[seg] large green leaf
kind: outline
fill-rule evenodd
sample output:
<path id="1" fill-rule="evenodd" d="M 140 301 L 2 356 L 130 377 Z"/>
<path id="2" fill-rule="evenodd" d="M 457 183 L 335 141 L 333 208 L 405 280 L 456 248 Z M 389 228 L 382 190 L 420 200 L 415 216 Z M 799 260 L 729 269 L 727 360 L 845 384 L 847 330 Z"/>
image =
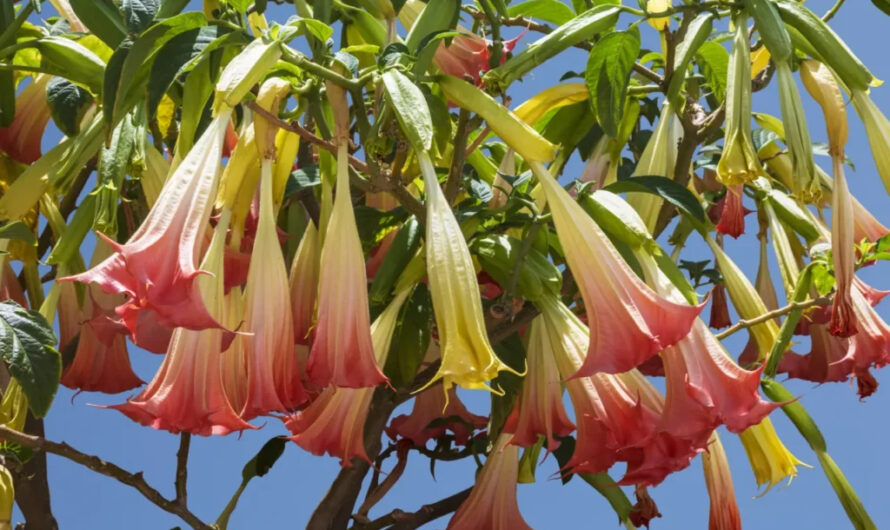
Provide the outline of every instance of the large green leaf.
<path id="1" fill-rule="evenodd" d="M 416 286 L 410 297 L 406 300 L 399 313 L 384 369 L 385 374 L 389 377 L 392 385 L 397 388 L 403 388 L 412 381 L 427 351 L 430 339 L 433 322 L 433 314 L 432 303 L 429 291 L 425 284 L 421 283 Z"/>
<path id="2" fill-rule="evenodd" d="M 160 20 L 171 17 L 178 14 L 186 7 L 190 0 L 160 0 L 160 6 L 158 10 L 155 14 L 155 19 Z"/>
<path id="3" fill-rule="evenodd" d="M 58 388 L 62 366 L 60 353 L 54 348 L 57 339 L 45 318 L 35 311 L 25 309 L 13 301 L 0 302 L 0 355 L 8 365 L 10 374 L 18 381 L 27 397 L 31 410 L 35 417 L 42 417 L 47 413 Z"/>
<path id="4" fill-rule="evenodd" d="M 681 90 L 685 83 L 687 68 L 700 47 L 704 44 L 706 40 L 711 34 L 714 15 L 710 13 L 699 13 L 689 24 L 683 39 L 676 48 L 673 72 L 670 77 L 666 96 L 676 110 L 682 109 L 684 101 L 680 96 Z"/>
<path id="5" fill-rule="evenodd" d="M 94 100 L 88 91 L 63 78 L 55 77 L 48 83 L 46 96 L 52 119 L 61 132 L 67 136 L 75 136 L 79 130 L 80 123 L 86 111 L 92 104 Z"/>
<path id="6" fill-rule="evenodd" d="M 687 188 L 672 180 L 661 176 L 639 176 L 620 180 L 604 188 L 614 193 L 637 192 L 649 193 L 659 196 L 669 203 L 677 207 L 680 211 L 689 216 L 694 220 L 703 223 L 707 221 L 703 208 L 694 195 Z"/>
<path id="7" fill-rule="evenodd" d="M 406 46 L 413 53 L 417 53 L 421 48 L 422 44 L 428 36 L 455 29 L 460 13 L 460 0 L 430 0 L 417 18 L 414 24 L 410 29 L 405 41 Z"/>
<path id="8" fill-rule="evenodd" d="M 729 54 L 725 48 L 719 43 L 712 41 L 707 41 L 698 50 L 696 57 L 699 67 L 716 99 L 722 101 L 726 92 L 729 58 Z"/>
<path id="9" fill-rule="evenodd" d="M 630 31 L 610 33 L 596 43 L 590 53 L 585 74 L 585 79 L 590 95 L 590 100 L 601 127 L 611 137 L 617 137 L 624 109 L 628 84 L 634 63 L 640 50 L 641 43 L 639 32 L 635 29 Z"/>
<path id="10" fill-rule="evenodd" d="M 267 441 L 252 459 L 246 463 L 242 471 L 242 480 L 247 481 L 255 477 L 261 477 L 267 474 L 283 453 L 285 449 L 288 439 L 284 437 L 276 436 Z"/>
<path id="11" fill-rule="evenodd" d="M 399 123 L 404 133 L 415 149 L 423 151 L 427 151 L 431 148 L 433 139 L 433 126 L 429 108 L 422 92 L 409 78 L 397 70 L 392 69 L 385 72 L 382 77 L 388 99 L 396 114 Z"/>
<path id="12" fill-rule="evenodd" d="M 397 233 L 385 255 L 381 264 L 374 276 L 369 292 L 369 299 L 372 304 L 382 304 L 387 300 L 399 276 L 416 253 L 420 245 L 421 237 L 423 231 L 416 217 L 411 216 L 402 226 Z"/>
<path id="13" fill-rule="evenodd" d="M 72 40 L 60 37 L 47 37 L 33 41 L 32 45 L 40 51 L 41 61 L 41 67 L 54 75 L 66 78 L 73 82 L 81 84 L 97 94 L 101 93 L 105 64 L 101 59 L 88 49 Z"/>
<path id="14" fill-rule="evenodd" d="M 509 6 L 507 13 L 512 17 L 520 16 L 540 19 L 558 25 L 562 25 L 576 16 L 573 12 L 565 3 L 558 0 L 528 0 Z"/>
<path id="15" fill-rule="evenodd" d="M 229 30 L 220 26 L 206 26 L 186 31 L 169 40 L 157 53 L 164 59 L 153 62 L 147 85 L 147 105 L 149 118 L 153 117 L 162 98 L 174 80 L 191 60 L 196 57 L 213 42 L 229 33 Z"/>
<path id="16" fill-rule="evenodd" d="M 114 49 L 123 41 L 127 34 L 127 29 L 122 15 L 112 0 L 68 0 L 77 16 L 90 31 L 97 36 L 110 47 Z"/>
<path id="17" fill-rule="evenodd" d="M 121 9 L 127 29 L 131 33 L 140 33 L 150 26 L 160 8 L 160 0 L 122 0 L 121 5 Z"/>

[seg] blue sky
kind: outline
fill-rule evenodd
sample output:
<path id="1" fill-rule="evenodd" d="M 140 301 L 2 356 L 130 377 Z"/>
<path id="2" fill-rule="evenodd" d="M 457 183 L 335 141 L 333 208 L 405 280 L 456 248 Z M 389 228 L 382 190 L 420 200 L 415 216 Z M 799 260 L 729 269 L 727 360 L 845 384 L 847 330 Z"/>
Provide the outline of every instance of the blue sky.
<path id="1" fill-rule="evenodd" d="M 890 470 L 890 459 L 885 457 L 890 387 L 881 389 L 864 402 L 858 402 L 855 389 L 846 384 L 815 385 L 793 381 L 789 385 L 823 430 L 831 453 L 858 492 L 878 527 L 890 526 L 890 508 L 885 498 L 885 478 Z M 142 427 L 115 411 L 93 406 L 121 402 L 127 395 L 78 394 L 62 388 L 46 421 L 47 438 L 66 442 L 87 453 L 96 454 L 131 471 L 143 471 L 148 482 L 172 498 L 178 436 Z M 737 498 L 746 528 L 766 529 L 785 527 L 845 528 L 848 522 L 812 452 L 780 411 L 771 416 L 786 446 L 799 458 L 817 468 L 801 468 L 799 475 L 788 488 L 776 488 L 760 498 L 739 438 L 721 431 L 733 474 Z M 136 491 L 61 458 L 49 456 L 53 512 L 64 530 L 127 528 L 133 530 L 171 528 L 183 523 L 152 505 Z M 340 467 L 336 459 L 313 456 L 288 443 L 285 454 L 267 476 L 252 482 L 230 522 L 231 529 L 303 527 Z M 279 421 L 271 417 L 260 430 L 226 437 L 193 438 L 189 474 L 189 505 L 204 521 L 213 521 L 239 483 L 241 467 L 271 437 L 287 433 Z M 539 467 L 537 484 L 519 486 L 519 504 L 526 521 L 535 528 L 568 528 L 595 525 L 606 529 L 618 524 L 608 504 L 585 483 L 577 479 L 565 486 L 549 478 L 557 469 L 551 457 Z M 413 452 L 403 478 L 371 514 L 382 514 L 398 507 L 408 512 L 468 487 L 473 481 L 475 465 L 472 461 L 437 464 L 435 481 L 430 477 L 428 461 Z M 702 528 L 707 526 L 708 504 L 699 458 L 688 469 L 673 475 L 651 492 L 663 516 L 652 523 L 654 529 Z M 880 36 L 890 30 L 890 19 L 866 1 L 848 2 L 831 24 L 879 78 L 890 79 L 890 65 Z M 861 124 L 851 109 L 848 154 L 858 169 L 847 174 L 853 192 L 883 223 L 890 224 L 889 199 L 875 170 Z M 514 102 L 523 101 L 570 70 L 582 71 L 587 57 L 575 49 L 538 68 L 526 80 L 510 89 Z M 757 240 L 750 235 L 727 243 L 727 250 L 752 279 L 757 268 Z M 144 380 L 151 380 L 161 357 L 131 348 L 133 367 Z M 817 106 L 802 91 L 814 141 L 825 141 L 824 126 Z M 774 85 L 755 96 L 755 110 L 779 115 Z M 879 288 L 890 289 L 884 264 L 862 272 L 863 279 Z M 477 413 L 486 413 L 488 396 L 480 392 L 461 392 L 466 404 Z M 890 114 L 890 87 L 873 90 L 875 102 Z M 282 21 L 293 13 L 292 6 L 276 6 L 270 1 L 270 17 Z M 711 258 L 702 244 L 691 243 L 686 259 Z M 726 344 L 731 353 L 737 356 L 745 341 L 742 333 Z M 807 5 L 819 14 L 829 8 L 832 0 L 810 0 Z M 655 32 L 644 25 L 645 40 L 651 47 Z M 880 370 L 874 372 L 879 382 L 890 385 L 890 379 Z M 575 161 L 566 172 L 574 178 L 581 168 Z M 47 134 L 46 145 L 57 142 L 57 133 Z M 445 528 L 445 519 L 432 523 L 429 528 Z M 887 302 L 878 311 L 890 319 Z M 529 32 L 521 42 L 529 43 L 537 36 Z M 827 157 L 816 160 L 826 168 Z M 44 15 L 53 9 L 46 2 Z M 806 343 L 795 349 L 806 352 Z M 747 226 L 756 224 L 751 215 Z"/>

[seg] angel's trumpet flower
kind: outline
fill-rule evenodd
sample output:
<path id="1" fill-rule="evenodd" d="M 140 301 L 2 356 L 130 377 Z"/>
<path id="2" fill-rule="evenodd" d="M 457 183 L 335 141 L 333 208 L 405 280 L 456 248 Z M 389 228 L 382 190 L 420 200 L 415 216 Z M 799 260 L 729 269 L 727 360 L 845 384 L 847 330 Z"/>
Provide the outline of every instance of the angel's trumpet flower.
<path id="1" fill-rule="evenodd" d="M 765 418 L 762 422 L 747 429 L 739 435 L 750 462 L 758 487 L 767 484 L 764 494 L 776 484 L 787 478 L 789 482 L 797 475 L 797 465 L 804 465 L 786 448 L 779 438 L 769 418 Z"/>
<path id="2" fill-rule="evenodd" d="M 223 346 L 223 330 L 216 328 L 197 330 L 177 328 L 173 333 L 169 349 L 155 377 L 139 395 L 125 403 L 113 407 L 139 423 L 174 433 L 185 432 L 200 435 L 222 435 L 252 427 L 237 414 L 228 401 L 222 384 L 221 357 Z M 210 246 L 201 267 L 209 273 L 198 278 L 200 293 L 212 315 L 221 317 L 223 313 L 223 254 L 230 213 L 224 211 L 214 233 Z"/>
<path id="3" fill-rule="evenodd" d="M 870 98 L 867 91 L 853 89 L 851 99 L 854 107 L 865 127 L 868 140 L 877 169 L 886 189 L 890 192 L 890 122 Z"/>
<path id="4" fill-rule="evenodd" d="M 528 331 L 527 362 L 528 366 L 522 389 L 517 399 L 515 407 L 504 425 L 504 432 L 513 434 L 510 443 L 525 447 L 535 445 L 540 434 L 546 437 L 548 450 L 553 451 L 559 446 L 558 437 L 567 436 L 576 428 L 567 417 L 562 400 L 562 386 L 555 360 L 551 351 L 550 344 L 543 315 L 538 316 L 531 322 Z"/>
<path id="5" fill-rule="evenodd" d="M 245 308 L 244 319 L 244 331 L 249 334 L 242 337 L 248 366 L 248 386 L 246 400 L 241 413 L 243 417 L 250 418 L 270 412 L 288 412 L 294 410 L 307 399 L 301 380 L 299 367 L 294 345 L 293 325 L 288 286 L 287 270 L 277 235 L 273 201 L 273 181 L 271 160 L 263 160 L 261 172 L 259 216 L 257 231 L 250 260 L 255 266 L 250 267 L 244 293 Z"/>
<path id="6" fill-rule="evenodd" d="M 218 322 L 207 312 L 196 282 L 201 273 L 196 266 L 213 204 L 220 168 L 222 141 L 231 111 L 220 114 L 213 120 L 197 143 L 167 181 L 157 202 L 139 228 L 125 245 L 106 239 L 115 251 L 110 257 L 86 272 L 63 279 L 98 284 L 106 293 L 124 293 L 128 300 L 116 309 L 128 329 L 135 344 L 155 352 L 166 351 L 172 328 L 181 327 L 193 330 L 218 327 Z"/>
<path id="7" fill-rule="evenodd" d="M 803 355 L 788 351 L 783 355 L 779 364 L 779 372 L 786 373 L 788 377 L 823 383 L 846 381 L 853 370 L 853 359 L 845 359 L 848 348 L 847 339 L 831 336 L 825 325 L 809 322 L 808 329 L 811 344 L 810 353 Z"/>
<path id="8" fill-rule="evenodd" d="M 127 330 L 116 318 L 114 308 L 122 302 L 123 295 L 106 294 L 95 284 L 88 286 L 85 296 L 82 314 L 88 319 L 80 327 L 80 335 L 73 361 L 64 369 L 60 383 L 68 387 L 84 391 L 95 391 L 107 393 L 117 393 L 137 387 L 144 382 L 133 372 L 128 356 L 126 341 Z M 96 245 L 92 260 L 94 264 L 106 258 L 112 250 L 100 240 Z"/>
<path id="9" fill-rule="evenodd" d="M 741 184 L 728 187 L 724 196 L 719 203 L 720 211 L 719 221 L 715 227 L 718 232 L 736 238 L 743 234 L 745 230 L 745 216 L 747 212 L 743 204 L 743 186 Z"/>
<path id="10" fill-rule="evenodd" d="M 290 296 L 294 327 L 294 338 L 296 343 L 306 345 L 310 344 L 309 335 L 313 324 L 319 273 L 319 234 L 314 222 L 309 221 L 297 249 L 289 275 Z"/>
<path id="11" fill-rule="evenodd" d="M 682 134 L 682 129 L 678 121 L 674 116 L 674 110 L 667 101 L 663 106 L 660 114 L 658 124 L 647 144 L 634 171 L 633 176 L 661 176 L 673 179 L 678 147 Z M 627 201 L 639 214 L 648 230 L 654 233 L 663 201 L 660 197 L 651 194 L 637 193 L 629 193 Z"/>
<path id="12" fill-rule="evenodd" d="M 519 466 L 518 446 L 509 444 L 509 435 L 502 434 L 497 440 L 478 476 L 471 493 L 458 509 L 448 524 L 448 529 L 473 530 L 532 530 L 520 513 L 516 495 Z"/>
<path id="13" fill-rule="evenodd" d="M 719 329 L 730 326 L 732 323 L 730 317 L 725 289 L 722 283 L 716 283 L 713 288 L 710 295 L 711 301 L 711 309 L 709 322 L 709 326 L 715 329 Z"/>
<path id="14" fill-rule="evenodd" d="M 836 293 L 833 299 L 829 329 L 833 335 L 847 337 L 856 333 L 856 323 L 851 301 L 851 288 L 855 274 L 854 227 L 853 204 L 844 173 L 844 150 L 848 135 L 848 128 L 844 97 L 832 73 L 827 67 L 816 61 L 809 60 L 802 62 L 800 70 L 801 78 L 806 89 L 822 108 L 829 138 L 829 153 L 833 162 L 834 183 L 832 193 L 832 255 L 836 281 Z"/>
<path id="15" fill-rule="evenodd" d="M 677 342 L 689 333 L 690 328 L 703 307 L 674 302 L 658 295 L 633 272 L 599 227 L 538 162 L 531 162 L 531 166 L 544 190 L 567 261 L 584 300 L 590 328 L 590 347 L 584 364 L 577 375 L 590 375 L 597 372 L 620 373 L 635 367 L 665 348 Z"/>
<path id="16" fill-rule="evenodd" d="M 23 164 L 32 164 L 41 157 L 41 143 L 45 128 L 50 117 L 50 109 L 46 100 L 46 92 L 47 86 L 52 76 L 44 73 L 35 77 L 33 81 L 24 88 L 15 101 L 15 116 L 11 124 L 5 128 L 0 128 L 0 150 L 14 160 Z"/>
<path id="17" fill-rule="evenodd" d="M 307 367 L 308 379 L 320 386 L 332 385 L 354 388 L 375 386 L 387 380 L 376 362 L 370 331 L 365 264 L 355 219 L 351 204 L 347 159 L 347 145 L 343 143 L 338 147 L 337 166 L 337 193 L 321 251 L 317 303 L 317 325 Z"/>
<path id="18" fill-rule="evenodd" d="M 484 428 L 488 422 L 488 418 L 470 413 L 458 398 L 456 390 L 453 386 L 446 394 L 434 388 L 425 390 L 416 395 L 412 412 L 408 415 L 394 417 L 385 432 L 394 440 L 400 437 L 410 440 L 416 447 L 424 447 L 429 440 L 438 438 L 450 431 L 456 444 L 465 445 L 470 441 L 474 429 Z M 448 421 L 447 418 L 459 418 L 454 421 Z"/>
<path id="19" fill-rule="evenodd" d="M 732 47 L 729 65 L 729 76 L 726 92 L 726 131 L 722 153 L 717 168 L 718 180 L 728 187 L 726 199 L 730 199 L 729 192 L 738 191 L 738 201 L 741 201 L 740 185 L 752 180 L 763 173 L 751 136 L 751 69 L 749 39 L 747 27 L 747 16 L 742 10 L 732 18 L 734 25 Z"/>
<path id="20" fill-rule="evenodd" d="M 293 435 L 291 439 L 304 449 L 316 455 L 329 454 L 340 458 L 342 467 L 350 467 L 353 458 L 358 458 L 370 462 L 365 450 L 364 427 L 369 410 L 370 402 L 375 390 L 371 387 L 357 388 L 346 388 L 330 386 L 322 391 L 307 408 L 285 419 L 285 425 Z M 407 289 L 399 293 L 375 321 L 371 327 L 372 338 L 378 361 L 381 365 L 385 363 L 401 307 L 412 290 Z"/>
<path id="21" fill-rule="evenodd" d="M 225 393 L 233 409 L 237 411 L 242 411 L 247 400 L 249 385 L 249 372 L 247 354 L 244 341 L 236 337 L 222 353 L 222 380 Z M 240 286 L 231 288 L 225 295 L 223 306 L 225 311 L 221 322 L 229 329 L 237 329 L 243 325 L 244 318 L 243 292 Z"/>
<path id="22" fill-rule="evenodd" d="M 732 478 L 726 454 L 718 435 L 715 431 L 711 436 L 708 446 L 708 450 L 702 454 L 702 460 L 706 485 L 710 501 L 709 520 L 709 530 L 742 530 L 741 519 L 735 496 Z"/>
<path id="23" fill-rule="evenodd" d="M 431 294 L 442 353 L 441 367 L 429 384 L 442 378 L 446 392 L 453 384 L 472 389 L 488 388 L 486 383 L 495 377 L 500 370 L 514 371 L 496 356 L 489 342 L 482 311 L 481 298 L 475 268 L 464 237 L 451 209 L 440 188 L 432 162 L 428 154 L 421 152 L 418 156 L 427 194 L 426 235 L 425 241 L 427 269 Z"/>
<path id="24" fill-rule="evenodd" d="M 852 293 L 852 307 L 857 320 L 858 332 L 848 338 L 848 346 L 846 355 L 842 361 L 852 360 L 853 364 L 853 372 L 857 378 L 859 396 L 865 398 L 876 390 L 877 382 L 868 370 L 872 367 L 883 367 L 890 362 L 890 326 L 879 316 L 866 297 L 865 292 L 859 282 L 854 282 Z"/>

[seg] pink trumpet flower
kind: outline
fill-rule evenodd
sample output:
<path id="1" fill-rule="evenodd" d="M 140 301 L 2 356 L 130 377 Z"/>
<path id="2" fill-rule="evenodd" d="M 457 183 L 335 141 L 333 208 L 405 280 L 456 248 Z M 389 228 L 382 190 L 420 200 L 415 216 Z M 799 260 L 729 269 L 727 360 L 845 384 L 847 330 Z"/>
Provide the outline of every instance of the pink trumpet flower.
<path id="1" fill-rule="evenodd" d="M 16 275 L 11 266 L 8 259 L 3 259 L 2 268 L 0 271 L 0 301 L 11 300 L 26 308 L 29 306 L 23 290 Z"/>
<path id="2" fill-rule="evenodd" d="M 874 242 L 886 235 L 890 234 L 890 230 L 876 219 L 854 196 L 850 195 L 853 205 L 853 215 L 854 231 L 853 238 L 856 243 L 860 242 L 864 239 Z"/>
<path id="3" fill-rule="evenodd" d="M 173 328 L 181 327 L 193 330 L 221 327 L 204 306 L 196 281 L 201 273 L 196 267 L 216 192 L 220 170 L 221 147 L 231 111 L 222 113 L 214 119 L 200 139 L 166 182 L 156 203 L 140 227 L 125 245 L 104 238 L 115 251 L 110 257 L 88 271 L 61 280 L 98 284 L 106 293 L 124 293 L 128 300 L 116 309 L 136 345 L 158 353 L 166 351 Z"/>
<path id="4" fill-rule="evenodd" d="M 60 383 L 67 387 L 84 391 L 94 391 L 112 394 L 122 392 L 140 386 L 144 382 L 133 372 L 128 355 L 126 341 L 127 330 L 116 317 L 114 308 L 121 303 L 123 296 L 104 293 L 99 287 L 94 284 L 86 288 L 82 314 L 87 320 L 80 325 L 80 335 L 73 361 L 64 369 Z M 110 254 L 111 248 L 100 240 L 97 244 L 92 259 L 93 263 L 98 263 Z M 73 289 L 71 284 L 65 286 Z"/>
<path id="5" fill-rule="evenodd" d="M 590 375 L 598 372 L 615 373 L 625 372 L 639 365 L 660 351 L 685 337 L 703 307 L 674 302 L 659 295 L 643 282 L 625 262 L 600 228 L 557 182 L 540 163 L 532 162 L 531 166 L 546 195 L 567 262 L 582 295 L 590 329 L 589 350 L 583 365 L 575 377 Z"/>
<path id="6" fill-rule="evenodd" d="M 523 447 L 528 447 L 537 443 L 540 434 L 546 437 L 548 451 L 556 450 L 560 442 L 555 438 L 566 436 L 575 430 L 575 426 L 567 417 L 562 398 L 562 385 L 556 363 L 551 350 L 544 317 L 539 315 L 530 324 L 528 334 L 527 359 L 527 373 L 515 406 L 504 426 L 504 432 L 512 434 L 511 443 Z"/>
<path id="7" fill-rule="evenodd" d="M 516 496 L 519 465 L 518 447 L 509 443 L 509 435 L 502 434 L 497 440 L 478 476 L 469 497 L 463 502 L 449 522 L 448 529 L 465 530 L 532 530 L 520 513 Z"/>
<path id="8" fill-rule="evenodd" d="M 707 450 L 702 456 L 705 479 L 710 502 L 709 523 L 709 530 L 741 530 L 742 526 L 740 514 L 735 496 L 732 478 L 727 458 L 722 444 L 716 432 L 711 437 Z"/>
<path id="9" fill-rule="evenodd" d="M 296 355 L 286 266 L 277 235 L 273 199 L 273 179 L 271 161 L 263 160 L 261 173 L 259 220 L 251 257 L 251 263 L 263 265 L 250 267 L 244 294 L 245 307 L 244 330 L 247 334 L 243 337 L 247 366 L 248 384 L 246 400 L 241 415 L 248 419 L 271 412 L 286 412 L 293 411 L 306 400 L 307 396 L 302 385 L 298 360 Z"/>
<path id="10" fill-rule="evenodd" d="M 289 281 L 291 308 L 294 325 L 294 339 L 297 344 L 306 345 L 310 344 L 310 332 L 313 326 L 319 270 L 319 242 L 318 231 L 314 223 L 310 221 L 304 232 L 293 261 L 289 275 Z"/>
<path id="11" fill-rule="evenodd" d="M 24 88 L 15 101 L 15 115 L 11 124 L 5 128 L 0 128 L 0 152 L 4 152 L 12 159 L 23 164 L 32 164 L 41 157 L 41 143 L 45 128 L 50 117 L 50 109 L 46 101 L 46 88 L 52 76 L 45 74 L 40 74 L 32 82 Z"/>
<path id="12" fill-rule="evenodd" d="M 400 437 L 409 440 L 417 447 L 424 447 L 429 439 L 437 439 L 450 431 L 457 445 L 466 445 L 470 440 L 474 429 L 485 428 L 488 418 L 470 413 L 457 396 L 456 390 L 453 386 L 446 394 L 435 388 L 424 390 L 416 395 L 412 412 L 408 415 L 403 415 L 393 418 L 386 430 L 387 435 L 394 440 Z M 457 418 L 453 421 L 442 421 L 448 418 Z"/>
<path id="13" fill-rule="evenodd" d="M 472 77 L 477 86 L 482 86 L 481 76 L 490 69 L 490 53 L 489 48 L 492 42 L 476 34 L 468 33 L 453 37 L 449 46 L 442 41 L 434 56 L 434 61 L 437 67 L 444 73 L 461 78 Z M 500 60 L 501 64 L 506 60 L 507 54 L 511 52 L 523 34 L 504 42 Z"/>
<path id="14" fill-rule="evenodd" d="M 667 382 L 666 402 L 660 430 L 691 441 L 697 445 L 705 443 L 713 430 L 722 423 L 731 431 L 737 433 L 758 423 L 780 404 L 766 402 L 758 392 L 762 367 L 754 371 L 744 370 L 735 363 L 703 322 L 699 320 L 694 324 L 690 335 L 661 354 L 665 367 Z"/>
<path id="15" fill-rule="evenodd" d="M 333 385 L 352 388 L 373 387 L 387 379 L 376 362 L 370 332 L 365 265 L 349 191 L 347 148 L 345 143 L 338 148 L 337 192 L 321 252 L 317 308 L 317 324 L 307 367 L 309 380 L 320 386 Z"/>
<path id="16" fill-rule="evenodd" d="M 865 398 L 872 394 L 877 388 L 877 382 L 869 371 L 871 367 L 879 368 L 890 363 L 890 326 L 880 317 L 872 306 L 858 282 L 854 282 L 854 286 L 851 290 L 852 308 L 856 317 L 858 332 L 849 338 L 847 352 L 842 361 L 853 361 L 853 373 L 857 378 L 859 398 Z"/>
<path id="17" fill-rule="evenodd" d="M 737 238 L 745 232 L 745 216 L 747 212 L 742 202 L 743 196 L 743 184 L 738 185 L 727 187 L 725 195 L 718 204 L 720 212 L 719 215 L 719 221 L 715 227 L 718 232 Z"/>
<path id="18" fill-rule="evenodd" d="M 199 435 L 224 435 L 234 431 L 253 428 L 237 414 L 226 397 L 222 379 L 223 330 L 216 328 L 197 330 L 177 328 L 173 333 L 169 349 L 155 377 L 139 395 L 125 403 L 113 407 L 141 424 L 174 433 L 183 432 Z M 200 276 L 199 291 L 207 306 L 214 315 L 223 316 L 223 252 L 230 213 L 225 211 L 224 218 L 216 227 L 213 239 L 201 266 L 211 274 Z"/>
<path id="19" fill-rule="evenodd" d="M 801 355 L 789 351 L 783 355 L 779 364 L 779 373 L 786 373 L 789 377 L 822 383 L 847 381 L 853 369 L 853 359 L 844 359 L 848 348 L 848 340 L 831 336 L 825 324 L 816 324 L 811 322 L 808 326 L 808 331 L 811 338 L 811 346 L 809 354 Z"/>
<path id="20" fill-rule="evenodd" d="M 342 467 L 351 467 L 353 458 L 358 458 L 370 462 L 365 450 L 364 429 L 371 399 L 375 390 L 373 387 L 351 388 L 328 386 L 312 402 L 307 408 L 291 416 L 285 418 L 285 425 L 293 435 L 291 439 L 304 449 L 316 455 L 329 454 L 340 458 Z M 400 309 L 410 293 L 411 289 L 406 289 L 397 295 L 375 321 L 371 330 L 374 347 L 378 354 L 378 360 L 382 365 L 386 360 Z"/>

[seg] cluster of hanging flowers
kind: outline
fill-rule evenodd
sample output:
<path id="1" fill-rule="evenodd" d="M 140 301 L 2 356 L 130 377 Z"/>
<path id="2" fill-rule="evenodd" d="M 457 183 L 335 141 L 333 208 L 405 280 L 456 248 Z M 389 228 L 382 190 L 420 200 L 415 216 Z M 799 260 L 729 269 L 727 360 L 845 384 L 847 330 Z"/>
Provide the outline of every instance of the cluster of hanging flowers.
<path id="1" fill-rule="evenodd" d="M 701 458 L 713 530 L 742 528 L 724 438 L 737 435 L 763 492 L 796 476 L 803 463 L 786 448 L 769 416 L 782 407 L 805 437 L 848 511 L 871 523 L 800 403 L 775 380 L 777 374 L 818 383 L 856 381 L 861 399 L 878 390 L 873 371 L 890 363 L 890 328 L 875 308 L 888 293 L 865 284 L 858 271 L 886 258 L 890 231 L 852 196 L 846 174 L 847 96 L 865 124 L 879 173 L 890 190 L 890 124 L 869 98 L 872 76 L 798 5 L 762 0 L 732 4 L 725 79 L 706 78 L 725 115 L 724 134 L 701 164 L 692 164 L 686 143 L 712 123 L 690 123 L 678 83 L 710 33 L 715 12 L 695 15 L 677 48 L 670 16 L 649 16 L 649 23 L 678 57 L 659 112 L 652 112 L 653 134 L 637 143 L 641 107 L 628 97 L 625 117 L 612 124 L 583 83 L 565 83 L 547 89 L 511 110 L 492 96 L 550 56 L 593 37 L 615 26 L 620 7 L 596 6 L 511 57 L 517 42 L 442 26 L 446 4 L 408 0 L 396 13 L 387 2 L 372 2 L 345 21 L 362 73 L 344 56 L 312 70 L 309 59 L 286 45 L 294 35 L 321 31 L 302 22 L 270 27 L 259 12 L 247 18 L 255 37 L 211 77 L 209 61 L 190 63 L 181 89 L 182 110 L 147 119 L 142 103 L 122 112 L 89 103 L 59 145 L 43 156 L 39 145 L 51 113 L 45 97 L 59 77 L 40 72 L 19 88 L 12 119 L 0 129 L 0 218 L 37 233 L 41 214 L 55 242 L 47 260 L 58 278 L 44 298 L 35 245 L 0 238 L 0 299 L 36 309 L 50 323 L 58 315 L 61 384 L 75 391 L 132 394 L 106 407 L 153 429 L 206 436 L 275 428 L 308 453 L 333 456 L 349 472 L 376 469 L 367 505 L 398 481 L 410 450 L 443 460 L 474 457 L 479 466 L 472 489 L 456 495 L 449 528 L 528 528 L 517 499 L 519 484 L 535 481 L 535 467 L 547 461 L 565 481 L 579 475 L 609 497 L 625 524 L 640 527 L 660 515 L 654 498 L 665 479 Z M 561 122 L 578 113 L 603 123 L 602 136 L 587 138 L 586 163 L 571 186 L 560 180 L 576 143 Z M 832 172 L 817 167 L 794 70 L 824 114 Z M 775 70 L 782 120 L 752 111 L 752 81 L 769 65 Z M 95 156 L 99 178 L 66 225 L 58 201 Z M 723 245 L 746 235 L 758 238 L 759 268 L 752 283 Z M 376 45 L 406 46 L 431 75 L 420 78 L 396 58 L 368 66 L 366 56 Z M 14 379 L 0 400 L 1 421 L 21 431 L 28 402 Z M 700 236 L 709 258 L 702 267 L 677 259 L 688 238 Z M 130 363 L 138 348 L 158 355 L 158 370 L 144 381 Z M 67 2 L 53 2 L 74 33 L 90 32 Z M 811 42 L 811 59 L 798 60 L 786 23 Z M 92 228 L 98 236 L 87 268 L 78 250 Z M 674 14 L 669 0 L 648 0 L 646 13 Z M 736 352 L 723 339 L 744 330 L 748 345 Z M 380 484 L 380 464 L 393 453 L 400 461 Z M 490 413 L 477 410 L 471 391 L 492 398 Z M 5 502 L 12 478 L 0 467 L 0 493 Z M 664 250 L 661 236 L 679 210 L 680 218 Z M 179 132 L 168 153 L 161 133 L 148 128 Z M 783 289 L 777 293 L 770 271 L 772 253 Z M 396 45 L 395 16 L 410 34 Z M 801 354 L 794 336 L 808 337 L 810 352 Z M 626 145 L 643 147 L 632 161 L 624 159 Z M 459 107 L 457 125 L 437 121 Z M 632 487 L 638 502 L 631 507 L 622 486 Z M 488 157 L 478 147 L 495 135 Z M 752 20 L 760 42 L 752 52 Z M 294 120 L 309 108 L 303 127 Z"/>

